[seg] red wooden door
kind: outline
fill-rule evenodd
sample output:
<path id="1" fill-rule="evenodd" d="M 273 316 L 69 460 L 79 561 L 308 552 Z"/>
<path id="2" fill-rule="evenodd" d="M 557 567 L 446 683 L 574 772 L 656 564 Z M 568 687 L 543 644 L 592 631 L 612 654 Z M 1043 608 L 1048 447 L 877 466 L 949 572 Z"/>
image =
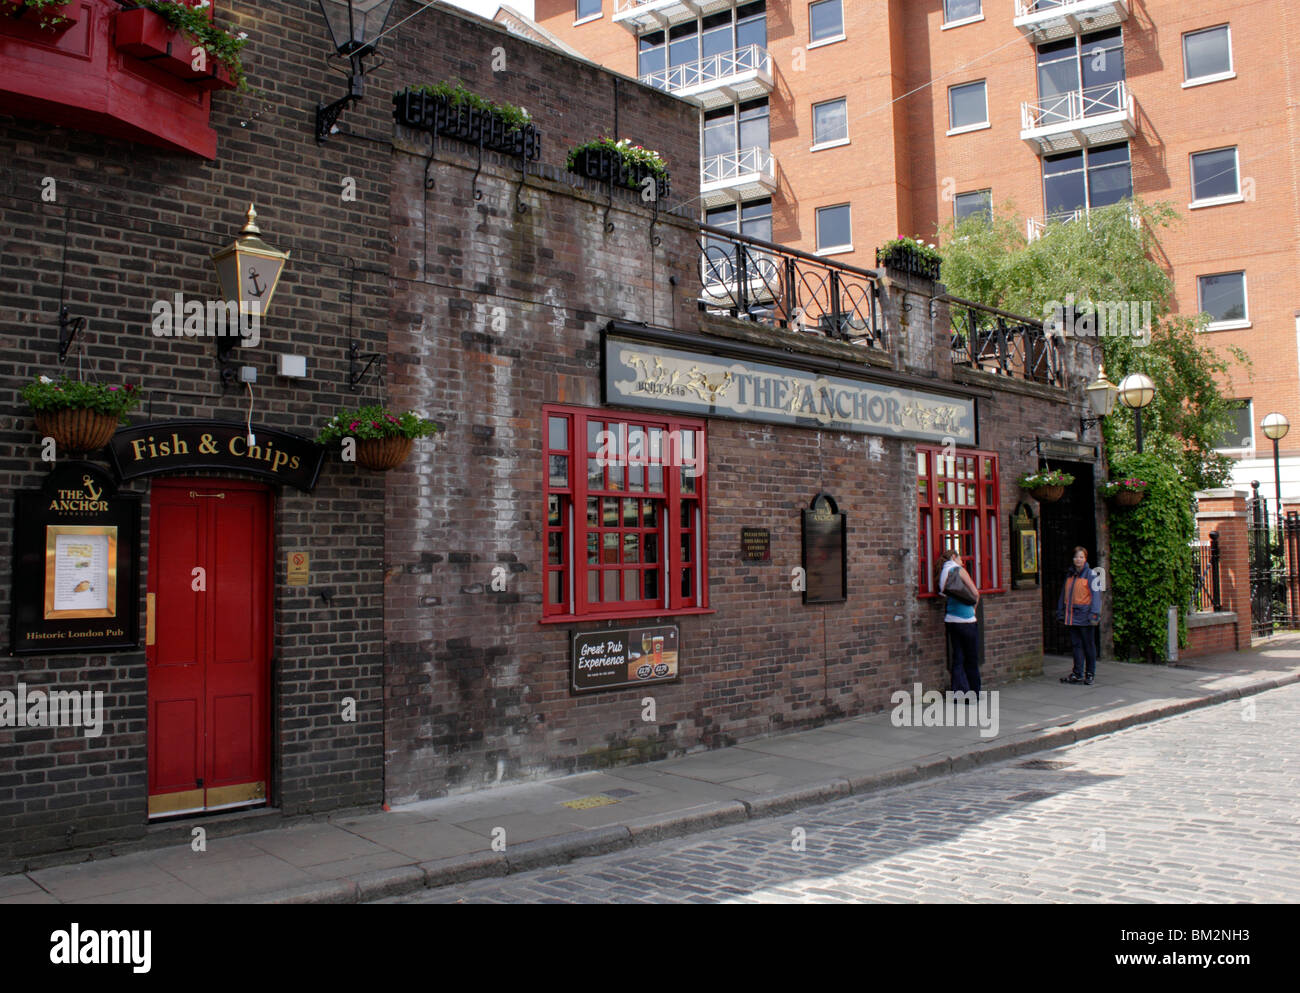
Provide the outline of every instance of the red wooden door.
<path id="1" fill-rule="evenodd" d="M 147 641 L 148 680 L 148 781 L 150 817 L 265 803 L 267 793 L 269 750 L 270 570 L 270 500 L 265 488 L 239 481 L 157 481 L 152 485 L 148 593 L 150 602 Z"/>

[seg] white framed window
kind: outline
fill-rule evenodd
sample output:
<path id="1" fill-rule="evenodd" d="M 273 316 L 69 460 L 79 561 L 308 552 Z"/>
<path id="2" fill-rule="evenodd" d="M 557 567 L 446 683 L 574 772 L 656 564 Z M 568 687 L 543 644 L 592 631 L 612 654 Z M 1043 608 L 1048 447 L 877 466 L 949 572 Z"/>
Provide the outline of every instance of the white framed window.
<path id="1" fill-rule="evenodd" d="M 816 212 L 816 224 L 817 254 L 828 254 L 853 251 L 851 216 L 851 207 L 848 203 L 818 208 Z"/>
<path id="2" fill-rule="evenodd" d="M 989 127 L 986 82 L 981 80 L 976 82 L 961 84 L 950 87 L 948 92 L 950 121 L 948 136 Z"/>
<path id="3" fill-rule="evenodd" d="M 842 0 L 819 0 L 819 2 L 810 3 L 808 8 L 810 48 L 845 39 Z"/>
<path id="4" fill-rule="evenodd" d="M 1230 26 L 1226 24 L 1187 33 L 1182 36 L 1184 68 L 1184 87 L 1195 86 L 1227 79 L 1235 78 L 1232 56 Z"/>
<path id="5" fill-rule="evenodd" d="M 575 0 L 575 24 L 601 17 L 602 15 L 602 4 L 603 0 Z"/>
<path id="6" fill-rule="evenodd" d="M 957 224 L 971 217 L 983 217 L 987 223 L 992 221 L 992 200 L 991 189 L 956 194 L 954 198 L 954 219 Z"/>
<path id="7" fill-rule="evenodd" d="M 812 105 L 813 136 L 813 150 L 847 144 L 849 140 L 846 97 Z"/>
<path id="8" fill-rule="evenodd" d="M 1249 453 L 1255 450 L 1253 404 L 1251 399 L 1239 399 L 1231 401 L 1233 408 L 1232 414 L 1233 420 L 1231 424 L 1212 447 L 1217 451 L 1223 451 Z"/>
<path id="9" fill-rule="evenodd" d="M 944 22 L 941 29 L 949 28 L 982 21 L 984 17 L 982 10 L 982 0 L 944 0 L 943 6 L 944 14 Z"/>
<path id="10" fill-rule="evenodd" d="M 1231 272 L 1198 276 L 1198 311 L 1210 315 L 1209 330 L 1226 330 L 1250 327 L 1247 299 L 1247 289 L 1245 271 Z"/>
<path id="11" fill-rule="evenodd" d="M 1243 199 L 1240 186 L 1238 148 L 1232 147 L 1192 153 L 1190 157 L 1193 199 L 1189 206 L 1193 209 L 1227 203 L 1239 202 Z"/>

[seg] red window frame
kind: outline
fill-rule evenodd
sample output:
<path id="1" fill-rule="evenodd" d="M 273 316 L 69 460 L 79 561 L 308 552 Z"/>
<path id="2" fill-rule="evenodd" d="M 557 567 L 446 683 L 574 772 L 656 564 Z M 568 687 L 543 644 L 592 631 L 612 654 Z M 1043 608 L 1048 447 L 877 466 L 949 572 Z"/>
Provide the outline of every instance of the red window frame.
<path id="1" fill-rule="evenodd" d="M 917 445 L 918 542 L 918 594 L 922 597 L 938 596 L 936 563 L 946 548 L 956 548 L 981 593 L 1005 593 L 1005 572 L 1001 552 L 999 464 L 998 453 L 982 450 Z"/>
<path id="2" fill-rule="evenodd" d="M 698 419 L 654 416 L 603 409 L 549 404 L 543 406 L 544 535 L 542 544 L 543 576 L 543 624 L 584 619 L 645 617 L 708 611 L 706 451 L 706 423 Z"/>

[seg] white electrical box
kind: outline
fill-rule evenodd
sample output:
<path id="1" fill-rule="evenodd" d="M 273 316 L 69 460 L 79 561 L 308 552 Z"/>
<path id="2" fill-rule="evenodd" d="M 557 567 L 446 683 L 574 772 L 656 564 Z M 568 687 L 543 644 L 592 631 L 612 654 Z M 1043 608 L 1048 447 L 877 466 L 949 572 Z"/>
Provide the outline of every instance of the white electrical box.
<path id="1" fill-rule="evenodd" d="M 279 375 L 286 377 L 297 378 L 306 376 L 306 356 L 296 355 L 281 353 L 278 357 L 279 363 Z"/>

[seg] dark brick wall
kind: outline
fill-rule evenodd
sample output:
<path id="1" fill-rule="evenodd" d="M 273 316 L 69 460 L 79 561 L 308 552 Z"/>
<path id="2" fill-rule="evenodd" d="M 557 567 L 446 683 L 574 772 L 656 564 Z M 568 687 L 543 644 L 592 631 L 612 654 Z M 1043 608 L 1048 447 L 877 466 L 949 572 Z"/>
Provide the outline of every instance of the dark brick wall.
<path id="1" fill-rule="evenodd" d="M 149 331 L 150 304 L 178 292 L 206 299 L 217 292 L 209 255 L 237 234 L 248 202 L 256 201 L 265 239 L 293 253 L 256 349 L 243 349 L 240 361 L 258 367 L 255 421 L 310 436 L 340 406 L 384 397 L 389 386 L 411 380 L 399 336 L 390 356 L 386 347 L 394 288 L 411 279 L 430 280 L 421 320 L 480 362 L 498 361 L 492 334 L 471 330 L 494 293 L 513 303 L 534 296 L 538 313 L 555 313 L 535 272 L 547 265 L 557 281 L 597 284 L 610 274 L 584 266 L 572 246 L 481 237 L 491 214 L 513 213 L 518 173 L 489 154 L 489 200 L 473 203 L 470 160 L 463 146 L 446 150 L 459 167 L 432 165 L 431 202 L 460 202 L 466 223 L 419 225 L 423 213 L 400 217 L 389 204 L 393 177 L 422 188 L 426 149 L 393 151 L 391 92 L 403 85 L 455 78 L 490 97 L 525 105 L 544 134 L 541 184 L 570 188 L 563 160 L 570 144 L 616 130 L 668 155 L 677 199 L 690 201 L 698 191 L 697 114 L 678 100 L 527 42 L 449 7 L 425 9 L 385 40 L 385 64 L 366 77 L 366 98 L 346 110 L 338 134 L 318 146 L 312 132 L 315 107 L 344 93 L 344 77 L 328 69 L 328 37 L 314 1 L 218 3 L 220 19 L 251 35 L 243 57 L 254 93 L 215 95 L 211 120 L 220 137 L 215 163 L 0 115 L 0 329 L 10 361 L 0 372 L 0 516 L 11 520 L 13 491 L 37 486 L 45 471 L 29 413 L 17 393 L 34 375 L 58 375 L 56 320 L 66 265 L 66 300 L 90 328 L 80 362 L 86 377 L 135 381 L 146 391 L 148 406 L 133 419 L 246 416 L 247 395 L 219 385 L 211 340 L 154 338 Z M 385 533 L 385 515 L 431 513 L 429 507 L 384 500 L 384 479 L 331 457 L 313 495 L 286 488 L 276 494 L 272 799 L 287 815 L 379 802 L 383 795 L 383 622 L 386 573 L 407 565 L 407 534 L 398 526 Z M 146 831 L 146 666 L 143 651 L 99 656 L 28 657 L 0 663 L 0 689 L 65 684 L 107 691 L 108 724 L 98 740 L 67 731 L 0 728 L 0 862 L 19 862 L 53 851 L 137 838 Z M 467 434 L 482 455 L 508 442 L 508 425 L 440 402 L 442 384 L 456 372 L 439 354 L 425 366 L 418 390 L 393 390 L 393 403 L 421 408 Z M 347 388 L 349 340 L 392 360 L 356 394 Z M 313 574 L 307 588 L 285 586 L 285 552 L 309 550 Z M 275 376 L 276 352 L 307 354 L 309 377 L 295 382 Z M 637 209 L 620 235 L 626 249 L 650 240 L 649 213 Z M 147 480 L 125 487 L 143 496 L 142 595 L 150 531 Z M 653 272 L 624 291 L 627 313 L 639 313 Z M 526 190 L 536 209 L 516 232 L 544 227 L 546 205 Z M 0 590 L 0 641 L 8 632 L 10 576 Z M 47 175 L 57 181 L 57 201 L 41 202 L 41 183 Z M 357 722 L 339 720 L 346 695 L 357 699 Z M 416 12 L 418 4 L 398 3 L 389 24 Z M 10 532 L 0 528 L 0 559 L 11 559 Z M 671 250 L 684 254 L 691 239 L 678 227 Z M 592 194 L 584 206 L 592 218 L 604 207 Z M 664 321 L 673 298 L 664 291 L 657 316 Z M 513 690 L 491 697 L 504 707 Z"/>
<path id="2" fill-rule="evenodd" d="M 568 692 L 570 632 L 622 626 L 615 621 L 541 625 L 544 504 L 541 407 L 545 402 L 601 407 L 599 330 L 617 318 L 824 354 L 849 363 L 896 365 L 943 388 L 954 377 L 947 345 L 947 312 L 928 283 L 891 286 L 886 304 L 892 347 L 882 354 L 700 315 L 692 303 L 700 284 L 689 227 L 665 215 L 655 249 L 646 238 L 650 212 L 632 197 L 615 194 L 610 233 L 604 230 L 605 193 L 529 179 L 527 214 L 514 212 L 512 173 L 492 162 L 480 178 L 482 202 L 469 193 L 474 160 L 440 147 L 433 193 L 425 193 L 421 157 L 396 162 L 392 197 L 395 243 L 409 279 L 394 278 L 390 360 L 393 394 L 446 424 L 446 431 L 388 478 L 386 799 L 396 803 L 523 778 L 645 760 L 882 709 L 896 688 L 947 687 L 941 611 L 916 595 L 915 444 L 898 440 L 712 419 L 708 423 L 709 572 L 712 614 L 678 617 L 684 651 L 681 683 L 576 696 Z M 1038 462 L 1020 440 L 1078 426 L 1065 390 L 1027 386 L 1013 391 L 999 377 L 969 375 L 969 386 L 988 395 L 980 400 L 981 446 L 1001 453 L 1003 575 L 1010 566 L 1005 521 L 1019 494 L 1013 480 Z M 800 512 L 820 489 L 832 493 L 848 516 L 850 600 L 844 605 L 805 607 L 789 581 L 800 560 Z M 1041 669 L 1041 592 L 1023 589 L 986 598 L 987 676 L 994 685 Z M 738 532 L 748 524 L 772 529 L 771 563 L 741 561 Z M 510 578 L 505 592 L 491 590 L 492 567 L 504 564 Z M 640 719 L 645 696 L 655 697 L 656 721 Z M 476 232 L 472 244 L 442 241 L 461 229 Z"/>
<path id="3" fill-rule="evenodd" d="M 189 416 L 240 419 L 248 412 L 247 394 L 221 388 L 211 339 L 163 339 L 150 334 L 150 304 L 177 292 L 207 300 L 218 292 L 209 256 L 237 234 L 249 202 L 256 202 L 264 238 L 292 254 L 257 347 L 240 350 L 240 361 L 258 368 L 254 421 L 311 437 L 335 409 L 354 400 L 346 384 L 350 278 L 354 264 L 353 333 L 367 353 L 380 349 L 386 331 L 388 246 L 388 155 L 375 156 L 373 143 L 343 136 L 318 149 L 311 131 L 316 96 L 340 89 L 339 78 L 322 65 L 324 33 L 315 4 L 301 3 L 220 3 L 220 16 L 252 35 L 245 61 L 256 96 L 214 96 L 212 123 L 219 133 L 219 158 L 213 162 L 31 121 L 0 117 L 0 324 L 7 360 L 0 369 L 0 521 L 12 521 L 14 490 L 36 488 L 46 470 L 29 412 L 17 393 L 32 377 L 81 369 L 86 378 L 136 382 L 147 394 L 133 421 Z M 285 487 L 274 498 L 275 562 L 272 799 L 288 814 L 379 802 L 382 794 L 382 479 L 331 457 L 313 495 Z M 143 651 L 97 656 L 27 657 L 0 662 L 0 689 L 65 685 L 106 691 L 106 725 L 101 738 L 84 738 L 79 729 L 0 729 L 0 862 L 21 862 L 42 853 L 139 837 L 146 831 L 146 670 Z M 83 352 L 61 368 L 57 359 L 57 314 L 63 281 L 71 313 L 88 319 Z M 7 653 L 11 584 L 11 528 L 0 528 L 0 643 Z M 311 553 L 311 587 L 285 587 L 285 552 L 301 547 Z M 150 527 L 148 480 L 135 480 L 124 489 L 142 495 L 141 632 Z M 349 124 L 388 133 L 386 101 L 378 91 Z M 279 351 L 308 355 L 308 377 L 295 382 L 274 375 Z M 356 723 L 339 720 L 343 696 L 357 699 Z M 357 179 L 358 197 L 346 203 L 340 197 L 344 175 Z M 41 202 L 41 181 L 56 180 L 57 201 Z M 314 592 L 324 587 L 336 593 L 329 607 Z"/>

